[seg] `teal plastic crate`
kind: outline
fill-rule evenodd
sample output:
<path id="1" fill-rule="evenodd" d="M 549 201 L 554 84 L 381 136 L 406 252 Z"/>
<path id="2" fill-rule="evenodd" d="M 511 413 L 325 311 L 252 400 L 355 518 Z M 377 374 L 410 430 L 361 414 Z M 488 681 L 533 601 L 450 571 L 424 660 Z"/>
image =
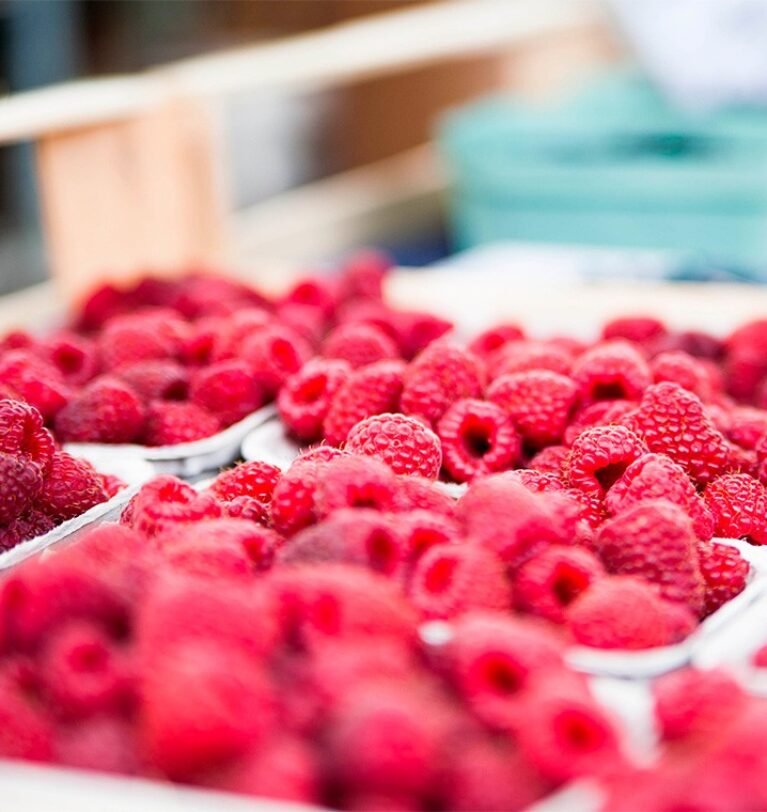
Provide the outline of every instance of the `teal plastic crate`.
<path id="1" fill-rule="evenodd" d="M 649 85 L 632 75 L 621 74 L 594 84 L 555 107 L 538 107 L 508 99 L 493 98 L 470 106 L 446 117 L 438 136 L 452 180 L 451 214 L 455 244 L 460 248 L 504 240 L 535 241 L 679 250 L 714 261 L 767 265 L 767 112 L 739 110 L 702 118 L 671 109 Z"/>

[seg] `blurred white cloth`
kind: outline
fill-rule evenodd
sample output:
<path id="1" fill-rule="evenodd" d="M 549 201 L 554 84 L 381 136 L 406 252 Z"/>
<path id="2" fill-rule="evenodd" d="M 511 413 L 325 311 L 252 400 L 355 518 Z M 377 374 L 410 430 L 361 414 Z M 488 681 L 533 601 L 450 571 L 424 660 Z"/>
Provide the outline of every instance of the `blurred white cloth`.
<path id="1" fill-rule="evenodd" d="M 692 108 L 709 108 L 740 103 L 767 104 L 767 0 L 609 0 L 622 29 L 651 78 L 679 104 Z"/>

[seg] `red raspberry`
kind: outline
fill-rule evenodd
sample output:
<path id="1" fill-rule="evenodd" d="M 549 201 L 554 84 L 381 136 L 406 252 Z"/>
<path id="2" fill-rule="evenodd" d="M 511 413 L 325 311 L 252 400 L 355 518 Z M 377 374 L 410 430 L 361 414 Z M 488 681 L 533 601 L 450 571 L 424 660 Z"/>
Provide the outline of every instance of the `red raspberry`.
<path id="1" fill-rule="evenodd" d="M 255 375 L 255 379 L 267 396 L 274 396 L 289 377 L 297 372 L 311 356 L 311 351 L 307 343 L 294 331 L 284 326 L 273 325 L 260 330 L 243 342 L 239 354 L 251 367 Z"/>
<path id="2" fill-rule="evenodd" d="M 404 413 L 422 418 L 433 427 L 451 404 L 460 399 L 480 397 L 483 383 L 484 371 L 479 361 L 469 353 L 440 340 L 431 344 L 412 362 L 405 372 L 401 400 L 401 408 Z"/>
<path id="3" fill-rule="evenodd" d="M 529 462 L 529 468 L 543 474 L 550 474 L 558 478 L 562 476 L 565 464 L 570 452 L 568 447 L 561 445 L 553 445 L 542 449 L 531 458 Z"/>
<path id="4" fill-rule="evenodd" d="M 578 390 L 572 380 L 560 374 L 546 370 L 532 370 L 504 375 L 495 379 L 488 389 L 487 394 L 488 399 L 498 404 L 510 415 L 523 438 L 529 445 L 535 448 L 556 443 L 561 440 L 575 404 Z"/>
<path id="5" fill-rule="evenodd" d="M 86 461 L 75 458 L 62 450 L 54 454 L 51 466 L 45 478 L 42 488 L 36 501 L 36 507 L 58 523 L 82 514 L 95 505 L 103 502 L 108 498 L 97 473 Z"/>
<path id="6" fill-rule="evenodd" d="M 444 513 L 436 513 L 430 510 L 415 508 L 393 517 L 398 529 L 402 534 L 409 559 L 416 560 L 428 550 L 437 545 L 443 545 L 456 543 L 462 540 L 462 533 L 457 522 Z"/>
<path id="7" fill-rule="evenodd" d="M 260 333 L 263 329 L 272 324 L 273 318 L 263 307 L 250 307 L 237 311 L 228 318 L 211 324 L 216 334 L 210 358 L 211 361 L 227 360 L 239 356 L 241 348 L 245 341 L 251 337 Z"/>
<path id="8" fill-rule="evenodd" d="M 630 343 L 619 339 L 598 344 L 577 359 L 573 368 L 573 378 L 578 386 L 581 403 L 586 404 L 602 400 L 613 400 L 617 399 L 636 400 L 640 398 L 644 390 L 652 381 L 650 369 L 640 352 Z"/>
<path id="9" fill-rule="evenodd" d="M 322 355 L 328 358 L 346 360 L 354 369 L 382 360 L 399 358 L 398 348 L 394 341 L 384 332 L 374 325 L 356 322 L 342 324 L 335 328 L 327 337 L 322 346 Z"/>
<path id="10" fill-rule="evenodd" d="M 127 657 L 119 652 L 104 631 L 97 626 L 85 620 L 75 620 L 62 625 L 48 640 L 42 655 L 41 667 L 43 679 L 43 689 L 58 715 L 70 719 L 115 711 L 127 706 L 131 689 Z"/>
<path id="11" fill-rule="evenodd" d="M 705 598 L 702 616 L 706 617 L 743 591 L 746 586 L 750 570 L 748 562 L 744 560 L 738 549 L 723 543 L 699 542 L 697 548 L 699 565 L 705 584 Z"/>
<path id="12" fill-rule="evenodd" d="M 129 385 L 146 403 L 152 400 L 171 400 L 178 401 L 188 399 L 189 377 L 184 367 L 172 360 L 161 359 L 138 362 L 121 368 L 118 374 L 119 378 Z"/>
<path id="13" fill-rule="evenodd" d="M 304 461 L 301 465 L 293 465 L 281 478 L 275 487 L 270 505 L 271 524 L 282 535 L 291 536 L 298 531 L 312 524 L 316 520 L 315 507 L 315 495 L 321 470 L 318 464 Z"/>
<path id="14" fill-rule="evenodd" d="M 356 424 L 349 432 L 344 448 L 348 452 L 382 460 L 397 474 L 417 474 L 429 479 L 437 479 L 442 461 L 442 452 L 439 438 L 419 420 L 399 414 L 386 413 L 369 417 Z"/>
<path id="15" fill-rule="evenodd" d="M 567 611 L 567 624 L 575 640 L 582 645 L 606 649 L 644 649 L 671 644 L 679 639 L 679 617 L 676 613 L 677 607 L 688 615 L 686 619 L 691 628 L 696 624 L 692 614 L 678 604 L 672 604 L 660 598 L 654 588 L 646 582 L 631 576 L 612 576 L 597 580 L 571 604 Z"/>
<path id="16" fill-rule="evenodd" d="M 310 305 L 286 302 L 277 307 L 274 314 L 277 321 L 297 333 L 313 349 L 320 345 L 327 328 L 326 318 L 320 308 Z"/>
<path id="17" fill-rule="evenodd" d="M 317 441 L 323 437 L 323 424 L 336 394 L 349 377 L 351 368 L 345 361 L 316 358 L 307 363 L 294 375 L 289 378 L 280 390 L 277 401 L 280 417 L 290 433 L 299 441 L 305 443 Z"/>
<path id="18" fill-rule="evenodd" d="M 306 463 L 324 463 L 343 456 L 347 456 L 347 452 L 336 447 L 322 444 L 302 450 L 299 454 L 293 461 L 291 465 L 291 470 L 301 466 Z"/>
<path id="19" fill-rule="evenodd" d="M 394 502 L 392 509 L 398 513 L 405 514 L 415 510 L 425 510 L 438 515 L 449 517 L 453 515 L 455 507 L 455 499 L 450 495 L 435 482 L 415 475 L 400 477 L 397 482 Z"/>
<path id="20" fill-rule="evenodd" d="M 339 281 L 342 296 L 349 298 L 363 298 L 377 300 L 382 298 L 382 286 L 387 274 L 393 266 L 392 259 L 383 252 L 371 248 L 357 251 L 347 258 L 343 265 Z"/>
<path id="21" fill-rule="evenodd" d="M 42 487 L 43 478 L 39 467 L 27 457 L 15 457 L 5 453 L 0 453 L 0 524 L 9 524 L 26 512 L 38 498 Z"/>
<path id="22" fill-rule="evenodd" d="M 728 448 L 725 439 L 717 430 L 698 397 L 673 383 L 661 383 L 649 387 L 642 398 L 639 408 L 627 421 L 628 426 L 643 438 L 651 451 L 665 454 L 681 465 L 696 483 L 704 484 L 725 471 L 728 458 Z"/>
<path id="23" fill-rule="evenodd" d="M 207 274 L 195 274 L 185 278 L 173 297 L 171 305 L 186 317 L 191 319 L 221 312 L 234 315 L 246 309 L 263 308 L 271 306 L 269 300 L 263 295 L 236 280 Z"/>
<path id="24" fill-rule="evenodd" d="M 346 455 L 329 462 L 322 467 L 316 486 L 316 510 L 318 517 L 326 516 L 336 510 L 348 507 L 369 507 L 384 511 L 390 510 L 393 505 L 397 482 L 395 475 L 386 464 L 375 458 L 352 455 Z"/>
<path id="25" fill-rule="evenodd" d="M 205 317 L 190 325 L 188 334 L 182 339 L 180 351 L 180 360 L 188 366 L 197 367 L 205 366 L 211 363 L 218 343 L 228 324 L 228 320 L 218 317 Z"/>
<path id="26" fill-rule="evenodd" d="M 365 418 L 377 414 L 398 410 L 405 363 L 398 361 L 382 361 L 355 371 L 334 395 L 323 425 L 326 440 L 332 445 L 338 446 L 344 442 L 351 428 Z"/>
<path id="27" fill-rule="evenodd" d="M 563 441 L 566 446 L 571 446 L 582 432 L 589 428 L 619 424 L 623 424 L 625 419 L 635 411 L 637 405 L 633 402 L 624 400 L 607 400 L 596 402 L 578 411 L 565 431 Z"/>
<path id="28" fill-rule="evenodd" d="M 518 462 L 521 452 L 521 441 L 510 416 L 497 404 L 481 400 L 463 399 L 452 404 L 439 421 L 437 431 L 442 444 L 443 464 L 448 474 L 457 482 L 466 482 L 475 478 L 508 469 Z"/>
<path id="29" fill-rule="evenodd" d="M 13 350 L 0 357 L 0 379 L 5 387 L 10 388 L 19 398 L 39 410 L 45 420 L 49 420 L 55 416 L 70 399 L 72 395 L 71 389 L 65 384 L 59 371 L 54 365 L 35 355 L 30 350 Z"/>
<path id="30" fill-rule="evenodd" d="M 566 479 L 572 487 L 588 495 L 604 497 L 612 486 L 624 475 L 628 467 L 647 452 L 647 448 L 642 440 L 630 430 L 620 425 L 609 425 L 591 428 L 584 431 L 577 437 L 572 446 L 566 464 Z"/>
<path id="31" fill-rule="evenodd" d="M 472 612 L 457 618 L 453 625 L 453 637 L 447 647 L 447 664 L 450 675 L 461 697 L 481 722 L 495 729 L 505 730 L 516 729 L 526 700 L 526 690 L 543 674 L 563 669 L 560 641 L 543 628 L 532 622 L 488 612 Z"/>
<path id="32" fill-rule="evenodd" d="M 656 318 L 648 316 L 628 316 L 614 319 L 604 325 L 602 335 L 602 340 L 619 339 L 625 339 L 640 344 L 650 344 L 663 337 L 668 333 L 666 325 Z"/>
<path id="33" fill-rule="evenodd" d="M 216 416 L 223 426 L 231 425 L 261 407 L 265 401 L 264 392 L 255 379 L 249 366 L 245 362 L 234 359 L 216 363 L 196 372 L 192 377 L 188 396 L 192 402 Z"/>
<path id="34" fill-rule="evenodd" d="M 55 442 L 49 431 L 44 427 L 41 414 L 33 407 L 23 402 L 5 399 L 0 401 L 0 452 L 27 457 L 37 464 L 43 472 L 48 471 L 55 449 Z"/>
<path id="35" fill-rule="evenodd" d="M 144 430 L 145 412 L 140 399 L 130 387 L 115 378 L 103 377 L 91 383 L 66 405 L 56 416 L 55 429 L 58 436 L 64 442 L 130 443 L 139 439 Z"/>
<path id="36" fill-rule="evenodd" d="M 326 320 L 333 316 L 338 304 L 339 294 L 339 286 L 337 280 L 332 277 L 311 276 L 297 281 L 283 297 L 281 305 L 288 304 L 315 308 L 320 311 Z"/>
<path id="37" fill-rule="evenodd" d="M 748 401 L 752 400 L 759 385 L 767 374 L 767 320 L 755 320 L 739 327 L 726 339 L 727 356 L 725 367 L 728 391 L 739 400 Z"/>
<path id="38" fill-rule="evenodd" d="M 210 640 L 185 642 L 157 655 L 142 675 L 143 703 L 139 720 L 139 730 L 145 757 L 152 766 L 172 779 L 189 779 L 199 771 L 216 767 L 246 753 L 249 748 L 266 739 L 275 725 L 273 688 L 259 665 L 239 651 Z M 178 685 L 186 685 L 185 691 L 178 691 Z"/>
<path id="39" fill-rule="evenodd" d="M 134 775 L 140 773 L 140 766 L 135 739 L 134 723 L 114 715 L 106 716 L 100 715 L 92 718 L 78 720 L 78 724 L 59 727 L 56 733 L 55 744 L 55 760 L 57 764 L 77 769 L 128 775 Z"/>
<path id="40" fill-rule="evenodd" d="M 262 502 L 269 502 L 276 486 L 281 476 L 281 471 L 277 467 L 261 461 L 253 461 L 240 464 L 219 474 L 210 487 L 210 491 L 221 500 L 228 501 L 241 496 L 248 496 L 257 498 Z"/>
<path id="41" fill-rule="evenodd" d="M 511 589 L 501 561 L 496 555 L 479 545 L 465 544 L 438 544 L 429 548 L 418 560 L 409 582 L 408 591 L 411 602 L 425 619 L 452 618 L 471 610 L 487 610 L 508 611 L 511 606 Z"/>
<path id="42" fill-rule="evenodd" d="M 745 449 L 754 450 L 762 438 L 767 436 L 767 411 L 747 406 L 733 408 L 729 413 L 729 425 L 726 433 L 730 440 Z"/>
<path id="43" fill-rule="evenodd" d="M 55 366 L 67 384 L 75 386 L 82 386 L 94 377 L 99 372 L 99 362 L 95 345 L 91 340 L 68 331 L 61 331 L 43 341 L 39 351 L 44 358 Z"/>
<path id="44" fill-rule="evenodd" d="M 522 328 L 515 324 L 500 324 L 478 334 L 469 345 L 469 351 L 486 360 L 511 343 L 523 340 L 525 336 Z"/>
<path id="45" fill-rule="evenodd" d="M 25 330 L 21 329 L 15 329 L 5 334 L 0 340 L 0 354 L 4 354 L 8 351 L 16 349 L 35 349 L 38 345 L 38 340 Z"/>
<path id="46" fill-rule="evenodd" d="M 525 488 L 534 493 L 556 492 L 565 493 L 567 490 L 559 477 L 555 475 L 541 472 L 530 469 L 518 469 L 512 472 L 514 480 L 522 484 Z"/>
<path id="47" fill-rule="evenodd" d="M 616 515 L 641 502 L 662 499 L 677 505 L 685 510 L 691 518 L 696 534 L 700 538 L 710 538 L 714 530 L 712 516 L 682 467 L 663 454 L 646 454 L 639 458 L 629 466 L 619 480 L 610 488 L 605 498 L 605 505 L 610 515 Z"/>
<path id="48" fill-rule="evenodd" d="M 603 524 L 598 533 L 595 544 L 609 572 L 630 575 L 637 575 L 658 586 L 661 595 L 669 600 L 685 603 L 694 613 L 699 614 L 703 606 L 704 586 L 697 559 L 696 542 L 691 523 L 684 510 L 673 504 L 661 500 L 653 502 L 643 502 L 629 508 Z"/>
<path id="49" fill-rule="evenodd" d="M 581 548 L 552 545 L 532 558 L 520 568 L 514 581 L 514 594 L 517 607 L 522 611 L 537 615 L 556 623 L 564 623 L 566 608 L 594 582 L 605 575 L 604 567 L 590 551 Z"/>
<path id="50" fill-rule="evenodd" d="M 0 750 L 0 757 L 7 759 L 21 759 L 30 761 L 45 762 L 51 761 L 53 754 L 53 725 L 41 708 L 30 700 L 19 687 L 15 686 L 7 674 L 0 674 Z"/>
<path id="51" fill-rule="evenodd" d="M 408 360 L 413 359 L 430 345 L 450 332 L 453 328 L 453 324 L 440 317 L 428 312 L 410 311 L 393 311 L 392 316 L 401 355 Z"/>
<path id="52" fill-rule="evenodd" d="M 157 477 L 142 488 L 131 502 L 131 525 L 147 536 L 156 536 L 180 523 L 191 523 L 205 519 L 218 518 L 221 514 L 221 507 L 211 495 L 198 493 L 192 486 L 172 476 L 165 475 Z"/>
<path id="53" fill-rule="evenodd" d="M 0 528 L 0 551 L 8 550 L 25 541 L 43 535 L 53 529 L 55 523 L 50 517 L 34 508 L 32 508 L 8 524 Z"/>
<path id="54" fill-rule="evenodd" d="M 112 319 L 104 328 L 98 338 L 97 343 L 101 367 L 106 370 L 116 370 L 120 367 L 134 364 L 138 362 L 159 359 L 173 359 L 180 349 L 180 342 L 154 317 L 141 314 L 132 314 Z"/>
<path id="55" fill-rule="evenodd" d="M 748 697 L 735 679 L 724 671 L 716 669 L 701 671 L 684 669 L 661 676 L 652 686 L 655 703 L 655 714 L 662 738 L 667 741 L 696 737 L 703 741 L 715 741 L 724 727 L 747 706 Z"/>
<path id="56" fill-rule="evenodd" d="M 249 496 L 239 496 L 229 501 L 225 501 L 223 505 L 224 514 L 230 518 L 244 519 L 266 527 L 270 524 L 269 503 L 263 502 L 257 498 Z"/>
<path id="57" fill-rule="evenodd" d="M 713 393 L 713 387 L 708 370 L 702 362 L 682 351 L 661 352 L 650 361 L 654 383 L 667 382 L 673 382 L 692 392 L 704 401 L 709 400 Z"/>
<path id="58" fill-rule="evenodd" d="M 504 347 L 490 359 L 489 370 L 491 378 L 495 379 L 503 375 L 532 371 L 550 371 L 561 375 L 568 376 L 572 370 L 573 358 L 572 353 L 561 347 L 556 346 L 550 342 L 516 341 Z"/>
<path id="59" fill-rule="evenodd" d="M 746 538 L 754 544 L 767 544 L 767 490 L 759 481 L 746 474 L 727 474 L 716 479 L 708 485 L 704 493 L 704 499 L 713 513 L 716 524 L 715 533 L 720 536 L 731 538 Z"/>
<path id="60" fill-rule="evenodd" d="M 151 446 L 162 446 L 195 441 L 212 435 L 221 430 L 221 424 L 218 418 L 210 412 L 194 403 L 190 402 L 154 401 L 149 405 L 146 416 L 145 443 Z"/>

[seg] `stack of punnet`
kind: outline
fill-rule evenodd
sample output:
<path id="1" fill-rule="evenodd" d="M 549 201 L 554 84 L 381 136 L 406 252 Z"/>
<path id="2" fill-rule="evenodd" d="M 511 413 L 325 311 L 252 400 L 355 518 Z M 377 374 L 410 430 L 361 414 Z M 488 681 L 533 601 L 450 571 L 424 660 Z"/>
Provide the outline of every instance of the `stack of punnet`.
<path id="1" fill-rule="evenodd" d="M 682 669 L 648 682 L 654 742 L 639 753 L 619 710 L 606 701 L 576 655 L 585 651 L 627 658 L 623 676 L 646 676 L 634 659 L 674 648 L 682 653 L 672 666 L 687 665 L 708 624 L 745 615 L 764 590 L 762 545 L 767 531 L 767 322 L 750 323 L 723 340 L 701 333 L 677 333 L 653 318 L 615 319 L 592 344 L 563 337 L 533 340 L 517 325 L 498 325 L 464 345 L 450 337 L 451 325 L 433 314 L 395 311 L 381 297 L 385 260 L 369 253 L 351 260 L 338 276 L 307 278 L 277 300 L 237 284 L 204 276 L 169 283 L 146 280 L 131 291 L 100 290 L 68 331 L 43 340 L 18 333 L 6 339 L 0 360 L 6 394 L 0 413 L 38 415 L 3 454 L 26 473 L 5 482 L 47 481 L 38 438 L 82 441 L 182 443 L 212 433 L 273 399 L 297 455 L 282 468 L 258 459 L 242 463 L 197 486 L 166 474 L 141 487 L 116 523 L 94 526 L 74 543 L 17 566 L 0 583 L 0 711 L 0 756 L 186 783 L 195 786 L 346 809 L 519 810 L 573 785 L 595 789 L 593 809 L 767 809 L 761 770 L 767 766 L 767 705 L 727 670 Z M 757 673 L 767 661 L 759 649 L 749 665 Z M 18 504 L 9 485 L 2 505 Z"/>

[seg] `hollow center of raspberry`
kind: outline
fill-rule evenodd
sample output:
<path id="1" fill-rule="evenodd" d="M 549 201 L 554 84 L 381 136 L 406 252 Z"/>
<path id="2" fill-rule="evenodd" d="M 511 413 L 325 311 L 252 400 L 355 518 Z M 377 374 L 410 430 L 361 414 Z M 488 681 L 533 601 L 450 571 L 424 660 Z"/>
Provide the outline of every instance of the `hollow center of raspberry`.
<path id="1" fill-rule="evenodd" d="M 310 379 L 303 383 L 298 392 L 298 399 L 304 403 L 313 403 L 320 399 L 325 392 L 327 383 L 326 376 L 319 375 Z"/>
<path id="2" fill-rule="evenodd" d="M 624 474 L 628 466 L 628 462 L 618 462 L 609 464 L 600 468 L 595 471 L 594 475 L 604 492 L 608 491 Z"/>
<path id="3" fill-rule="evenodd" d="M 433 593 L 439 593 L 447 591 L 450 587 L 452 583 L 456 567 L 456 561 L 452 558 L 444 557 L 439 559 L 430 567 L 425 576 L 424 581 L 424 586 L 427 591 Z"/>
<path id="4" fill-rule="evenodd" d="M 105 648 L 97 643 L 93 642 L 88 644 L 82 644 L 73 649 L 70 655 L 70 663 L 77 671 L 84 672 L 94 672 L 102 670 L 106 666 L 107 658 L 107 652 Z"/>
<path id="5" fill-rule="evenodd" d="M 523 678 L 516 664 L 501 656 L 491 655 L 485 658 L 483 665 L 484 680 L 488 687 L 496 693 L 504 695 L 512 695 L 519 691 L 523 683 Z"/>
<path id="6" fill-rule="evenodd" d="M 558 732 L 561 739 L 571 748 L 581 751 L 590 751 L 598 748 L 604 741 L 604 731 L 592 718 L 576 712 L 569 712 L 561 715 L 558 726 Z"/>
<path id="7" fill-rule="evenodd" d="M 333 595 L 322 595 L 316 602 L 314 609 L 314 625 L 320 630 L 326 633 L 337 633 L 340 627 L 340 610 L 338 601 Z"/>
<path id="8" fill-rule="evenodd" d="M 384 574 L 391 574 L 397 566 L 397 548 L 391 536 L 383 529 L 373 531 L 370 535 L 367 541 L 367 547 L 368 557 L 371 568 Z"/>
<path id="9" fill-rule="evenodd" d="M 447 540 L 444 534 L 437 530 L 430 528 L 418 528 L 413 531 L 410 541 L 410 547 L 411 551 L 415 556 L 419 556 L 436 544 L 445 542 Z"/>
<path id="10" fill-rule="evenodd" d="M 626 389 L 625 385 L 620 380 L 597 383 L 591 389 L 591 398 L 596 401 L 615 400 L 627 399 L 629 394 Z"/>
<path id="11" fill-rule="evenodd" d="M 487 454 L 492 449 L 491 434 L 491 427 L 484 423 L 478 422 L 467 423 L 463 428 L 462 437 L 464 446 L 469 455 L 473 457 L 480 458 Z"/>
<path id="12" fill-rule="evenodd" d="M 73 347 L 59 347 L 54 354 L 54 362 L 59 369 L 66 373 L 74 373 L 80 371 L 83 365 L 84 357 L 84 353 L 79 348 Z"/>
<path id="13" fill-rule="evenodd" d="M 567 606 L 588 587 L 588 577 L 583 573 L 572 569 L 568 567 L 560 567 L 556 575 L 553 588 L 554 593 L 558 602 L 563 606 Z"/>

